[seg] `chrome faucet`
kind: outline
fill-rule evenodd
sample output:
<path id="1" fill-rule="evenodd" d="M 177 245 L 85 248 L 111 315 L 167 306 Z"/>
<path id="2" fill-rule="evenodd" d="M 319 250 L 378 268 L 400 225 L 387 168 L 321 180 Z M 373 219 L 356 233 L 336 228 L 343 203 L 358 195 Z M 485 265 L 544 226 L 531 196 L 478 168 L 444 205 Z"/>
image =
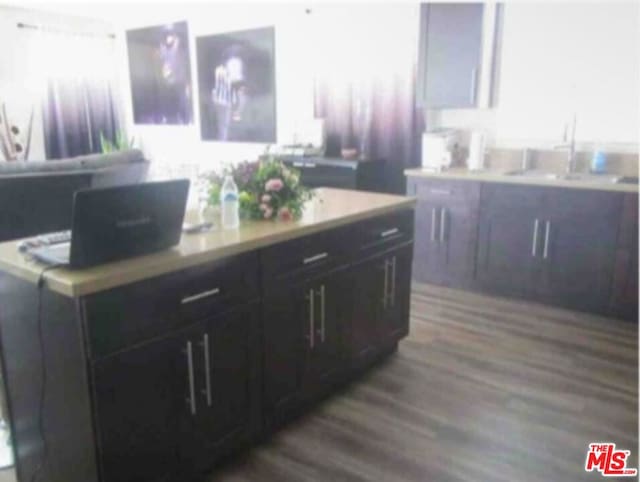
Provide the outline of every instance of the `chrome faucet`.
<path id="1" fill-rule="evenodd" d="M 567 149 L 567 158 L 566 173 L 569 174 L 574 173 L 576 168 L 575 163 L 575 145 L 576 119 L 576 115 L 574 112 L 572 119 L 571 128 L 567 122 L 565 125 L 563 137 L 563 143 L 558 145 L 554 146 L 554 149 Z M 569 135 L 569 127 L 570 129 L 570 138 Z"/>

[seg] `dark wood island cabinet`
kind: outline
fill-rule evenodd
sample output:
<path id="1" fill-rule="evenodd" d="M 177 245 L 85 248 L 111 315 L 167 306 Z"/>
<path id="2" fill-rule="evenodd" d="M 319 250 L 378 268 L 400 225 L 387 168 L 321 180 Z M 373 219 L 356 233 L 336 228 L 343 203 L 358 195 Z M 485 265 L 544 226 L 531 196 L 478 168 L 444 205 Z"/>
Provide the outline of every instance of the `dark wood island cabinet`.
<path id="1" fill-rule="evenodd" d="M 394 196 L 322 188 L 301 221 L 294 223 L 255 223 L 242 226 L 237 235 L 219 231 L 184 237 L 176 250 L 83 271 L 48 270 L 41 293 L 36 283 L 42 268 L 19 257 L 13 242 L 0 245 L 0 298 L 9 309 L 0 313 L 0 330 L 5 381 L 16 450 L 16 468 L 19 481 L 29 481 L 38 469 L 43 480 L 71 482 L 177 481 L 200 480 L 221 458 L 260 439 L 396 348 L 398 341 L 408 334 L 409 301 L 413 247 L 413 199 Z M 41 296 L 44 309 L 39 320 L 36 305 Z M 41 362 L 47 367 L 43 393 Z M 43 329 L 43 351 L 38 340 L 38 329 Z M 44 393 L 43 412 L 38 406 Z"/>

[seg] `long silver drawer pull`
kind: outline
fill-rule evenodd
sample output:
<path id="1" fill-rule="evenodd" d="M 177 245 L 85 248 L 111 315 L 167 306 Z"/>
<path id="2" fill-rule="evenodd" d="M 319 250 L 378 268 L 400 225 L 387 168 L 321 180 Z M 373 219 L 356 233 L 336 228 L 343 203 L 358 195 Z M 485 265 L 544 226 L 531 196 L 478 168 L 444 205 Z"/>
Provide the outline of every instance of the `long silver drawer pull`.
<path id="1" fill-rule="evenodd" d="M 303 264 L 307 264 L 322 260 L 328 257 L 328 253 L 324 252 L 323 252 L 310 257 L 306 258 L 303 259 Z"/>
<path id="2" fill-rule="evenodd" d="M 443 189 L 433 188 L 428 191 L 432 194 L 445 195 L 451 195 L 451 191 L 449 190 Z"/>
<path id="3" fill-rule="evenodd" d="M 533 236 L 532 243 L 532 257 L 536 257 L 537 247 L 538 231 L 539 223 L 539 219 L 536 218 L 534 222 Z"/>
<path id="4" fill-rule="evenodd" d="M 442 244 L 445 240 L 445 232 L 446 214 L 446 210 L 445 208 L 441 208 L 440 213 L 440 234 L 439 239 Z"/>
<path id="5" fill-rule="evenodd" d="M 188 340 L 186 350 L 188 369 L 188 376 L 189 390 L 190 396 L 186 399 L 190 407 L 190 411 L 192 415 L 196 415 L 195 383 L 194 380 L 193 355 L 192 342 Z"/>
<path id="6" fill-rule="evenodd" d="M 293 166 L 297 168 L 315 168 L 316 166 L 316 164 L 315 163 L 297 162 L 293 162 Z"/>
<path id="7" fill-rule="evenodd" d="M 548 255 L 548 249 L 550 233 L 550 221 L 546 220 L 545 233 L 545 237 L 543 253 L 543 259 L 547 259 Z"/>
<path id="8" fill-rule="evenodd" d="M 478 70 L 475 66 L 471 71 L 470 93 L 470 103 L 474 105 L 475 105 L 476 101 L 477 81 L 477 76 Z"/>
<path id="9" fill-rule="evenodd" d="M 211 407 L 212 403 L 211 381 L 210 364 L 210 352 L 209 335 L 204 333 L 202 344 L 204 352 L 205 376 L 205 390 L 202 391 L 206 398 L 208 407 Z"/>
<path id="10" fill-rule="evenodd" d="M 399 230 L 398 228 L 393 228 L 382 232 L 380 235 L 383 238 L 396 234 L 400 231 Z"/>
<path id="11" fill-rule="evenodd" d="M 396 286 L 396 258 L 395 255 L 392 259 L 391 265 L 392 269 L 391 274 L 391 306 L 392 308 L 395 304 Z"/>
<path id="12" fill-rule="evenodd" d="M 432 208 L 431 228 L 431 241 L 435 243 L 436 237 L 435 239 L 436 223 L 436 207 Z"/>
<path id="13" fill-rule="evenodd" d="M 315 324 L 314 317 L 315 313 L 314 304 L 314 291 L 315 290 L 311 289 L 308 294 L 309 306 L 309 348 L 313 350 L 315 342 L 314 336 Z"/>
<path id="14" fill-rule="evenodd" d="M 387 308 L 388 298 L 388 261 L 389 260 L 385 259 L 384 264 L 384 287 L 383 304 L 383 308 L 386 309 Z"/>
<path id="15" fill-rule="evenodd" d="M 320 299 L 321 303 L 320 308 L 320 320 L 321 324 L 320 333 L 320 339 L 323 344 L 325 341 L 325 286 L 321 284 L 320 291 Z"/>
<path id="16" fill-rule="evenodd" d="M 181 304 L 186 304 L 200 300 L 209 297 L 214 296 L 220 293 L 219 287 L 214 289 L 208 290 L 200 293 L 182 298 Z"/>

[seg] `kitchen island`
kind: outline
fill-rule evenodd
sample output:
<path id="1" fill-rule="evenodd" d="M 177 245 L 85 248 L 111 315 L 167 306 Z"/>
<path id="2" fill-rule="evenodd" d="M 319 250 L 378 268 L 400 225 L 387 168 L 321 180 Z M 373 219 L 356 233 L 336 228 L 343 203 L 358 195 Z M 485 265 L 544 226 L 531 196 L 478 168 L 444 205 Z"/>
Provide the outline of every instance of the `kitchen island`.
<path id="1" fill-rule="evenodd" d="M 413 247 L 413 198 L 333 189 L 319 189 L 299 222 L 244 222 L 238 230 L 183 235 L 178 247 L 164 252 L 78 271 L 59 268 L 43 272 L 43 266 L 25 258 L 17 249 L 17 242 L 0 244 L 0 329 L 3 371 L 19 481 L 29 481 L 38 469 L 42 481 L 86 482 L 199 480 L 221 458 L 262 438 L 397 348 L 398 341 L 408 334 L 410 284 Z"/>

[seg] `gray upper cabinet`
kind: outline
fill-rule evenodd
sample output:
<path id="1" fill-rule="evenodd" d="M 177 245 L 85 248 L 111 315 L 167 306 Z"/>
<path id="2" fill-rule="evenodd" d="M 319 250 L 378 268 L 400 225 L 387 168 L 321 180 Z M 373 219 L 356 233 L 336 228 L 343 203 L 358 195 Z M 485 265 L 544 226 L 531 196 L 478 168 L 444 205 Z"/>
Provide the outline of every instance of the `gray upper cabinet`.
<path id="1" fill-rule="evenodd" d="M 482 59 L 482 33 L 484 8 L 482 3 L 456 3 L 452 4 L 422 4 L 421 9 L 420 58 L 417 100 L 429 109 L 449 108 L 468 108 L 477 106 Z"/>

